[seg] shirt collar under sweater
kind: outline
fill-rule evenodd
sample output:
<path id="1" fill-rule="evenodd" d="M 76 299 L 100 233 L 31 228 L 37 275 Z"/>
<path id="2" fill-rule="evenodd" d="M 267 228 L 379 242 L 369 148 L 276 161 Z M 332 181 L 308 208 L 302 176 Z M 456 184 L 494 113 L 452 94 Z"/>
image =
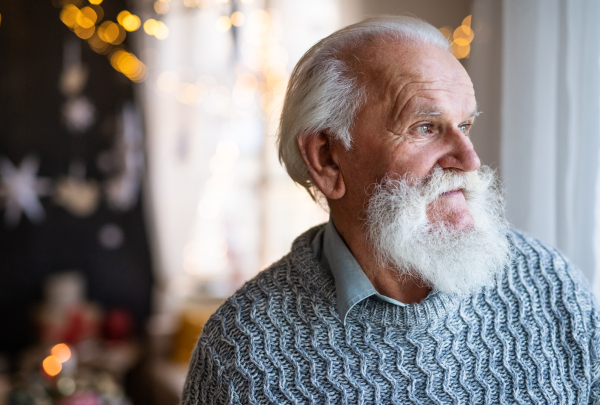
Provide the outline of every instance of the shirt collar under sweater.
<path id="1" fill-rule="evenodd" d="M 322 267 L 331 273 L 334 277 L 337 297 L 337 309 L 340 317 L 345 325 L 348 312 L 358 303 L 372 296 L 379 300 L 398 306 L 408 306 L 406 304 L 378 293 L 341 237 L 331 219 L 316 235 L 310 243 L 315 255 Z"/>

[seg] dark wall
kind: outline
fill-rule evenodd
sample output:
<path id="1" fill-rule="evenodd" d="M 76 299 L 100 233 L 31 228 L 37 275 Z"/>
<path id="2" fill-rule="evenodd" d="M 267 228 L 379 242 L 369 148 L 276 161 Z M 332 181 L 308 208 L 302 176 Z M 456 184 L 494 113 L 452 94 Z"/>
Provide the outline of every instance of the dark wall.
<path id="1" fill-rule="evenodd" d="M 58 179 L 68 175 L 74 161 L 86 170 L 81 181 L 95 181 L 100 191 L 99 206 L 84 217 L 75 215 L 57 203 L 54 195 L 40 196 L 46 218 L 35 223 L 22 214 L 17 225 L 8 225 L 5 216 L 7 211 L 6 180 L 0 177 L 0 292 L 0 352 L 14 353 L 35 340 L 30 314 L 34 304 L 41 300 L 43 282 L 48 275 L 66 270 L 77 269 L 87 276 L 88 299 L 101 303 L 104 308 L 120 307 L 132 311 L 139 329 L 150 310 L 150 297 L 152 274 L 141 203 L 136 200 L 131 207 L 116 208 L 108 204 L 105 191 L 106 183 L 124 173 L 123 156 L 119 157 L 119 139 L 122 107 L 132 104 L 134 84 L 112 67 L 106 55 L 98 54 L 61 22 L 59 7 L 50 0 L 0 0 L 0 159 L 8 159 L 17 169 L 26 156 L 36 156 L 40 164 L 37 175 L 49 179 L 50 192 L 54 194 Z M 81 50 L 81 60 L 90 75 L 79 96 L 87 97 L 94 109 L 94 123 L 78 134 L 68 129 L 62 111 L 68 98 L 59 88 L 65 45 L 70 43 Z M 123 237 L 122 243 L 107 247 L 100 243 L 99 235 L 108 224 Z M 117 13 L 125 8 L 124 1 L 108 0 L 102 3 L 106 18 L 115 21 Z M 97 163 L 103 155 L 113 157 L 113 167 Z"/>

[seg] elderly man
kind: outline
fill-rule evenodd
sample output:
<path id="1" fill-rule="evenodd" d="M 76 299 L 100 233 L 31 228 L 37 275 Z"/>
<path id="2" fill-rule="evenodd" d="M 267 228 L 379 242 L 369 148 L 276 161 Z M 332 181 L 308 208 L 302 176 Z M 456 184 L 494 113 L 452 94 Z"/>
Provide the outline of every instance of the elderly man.
<path id="1" fill-rule="evenodd" d="M 508 228 L 493 171 L 481 166 L 468 135 L 478 113 L 472 83 L 462 65 L 449 53 L 447 40 L 431 25 L 411 17 L 380 17 L 349 26 L 320 41 L 302 57 L 291 76 L 281 119 L 279 135 L 280 157 L 291 177 L 318 199 L 325 199 L 330 209 L 330 221 L 297 237 L 289 254 L 264 271 L 233 295 L 209 320 L 193 354 L 182 403 L 276 403 L 398 403 L 478 404 L 519 403 L 597 403 L 600 399 L 600 322 L 592 297 L 579 273 L 559 252 L 526 235 Z"/>

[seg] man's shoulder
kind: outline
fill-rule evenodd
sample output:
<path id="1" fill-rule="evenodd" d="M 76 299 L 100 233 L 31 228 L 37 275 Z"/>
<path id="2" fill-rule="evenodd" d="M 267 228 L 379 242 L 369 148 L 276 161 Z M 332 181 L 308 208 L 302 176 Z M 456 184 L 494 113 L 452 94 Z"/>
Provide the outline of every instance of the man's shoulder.
<path id="1" fill-rule="evenodd" d="M 335 302 L 335 286 L 333 278 L 319 264 L 313 253 L 310 242 L 322 225 L 308 230 L 294 241 L 290 252 L 248 281 L 226 301 L 211 317 L 205 326 L 203 336 L 210 341 L 221 340 L 224 334 L 235 333 L 252 333 L 263 327 L 278 327 L 280 323 L 295 323 L 299 312 L 306 311 L 311 312 L 312 308 Z"/>

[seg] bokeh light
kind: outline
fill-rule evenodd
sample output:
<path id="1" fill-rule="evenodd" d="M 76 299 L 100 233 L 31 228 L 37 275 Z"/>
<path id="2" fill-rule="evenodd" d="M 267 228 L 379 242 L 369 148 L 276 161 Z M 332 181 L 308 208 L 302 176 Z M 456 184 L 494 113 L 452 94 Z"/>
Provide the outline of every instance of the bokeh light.
<path id="1" fill-rule="evenodd" d="M 117 15 L 117 22 L 122 25 L 123 25 L 123 20 L 127 17 L 131 15 L 130 11 L 124 10 Z"/>
<path id="2" fill-rule="evenodd" d="M 98 30 L 98 36 L 104 41 L 108 43 L 114 44 L 118 44 L 123 41 L 119 41 L 121 34 L 121 30 L 118 24 L 111 21 L 106 21 L 101 24 Z"/>
<path id="3" fill-rule="evenodd" d="M 102 0 L 89 0 L 89 3 L 94 5 L 98 5 L 102 3 L 104 1 Z"/>
<path id="4" fill-rule="evenodd" d="M 141 21 L 139 17 L 135 15 L 131 14 L 131 15 L 126 16 L 121 24 L 127 31 L 131 32 L 135 31 L 140 28 L 141 24 Z"/>
<path id="5" fill-rule="evenodd" d="M 458 28 L 454 29 L 452 27 L 446 26 L 439 28 L 440 33 L 450 41 L 450 47 L 453 54 L 457 59 L 460 59 L 468 57 L 470 53 L 471 47 L 470 45 L 474 38 L 474 32 L 471 27 L 472 16 L 470 15 L 463 19 L 462 23 Z"/>
<path id="6" fill-rule="evenodd" d="M 71 358 L 71 350 L 66 344 L 62 343 L 56 345 L 51 349 L 51 353 L 52 355 L 57 357 L 60 362 L 63 363 L 67 361 Z"/>
<path id="7" fill-rule="evenodd" d="M 221 16 L 216 20 L 215 25 L 216 29 L 220 32 L 224 32 L 228 31 L 231 27 L 232 23 L 230 18 L 226 16 Z"/>
<path id="8" fill-rule="evenodd" d="M 465 25 L 462 25 L 456 29 L 453 34 L 453 38 L 455 43 L 460 47 L 464 47 L 470 44 L 474 37 L 473 31 L 470 27 Z"/>
<path id="9" fill-rule="evenodd" d="M 184 0 L 183 2 L 185 7 L 196 7 L 198 5 L 198 1 L 196 0 Z"/>
<path id="10" fill-rule="evenodd" d="M 458 45 L 455 41 L 451 45 L 451 49 L 453 54 L 457 59 L 461 59 L 466 57 L 469 55 L 470 51 L 470 45 L 462 46 Z"/>
<path id="11" fill-rule="evenodd" d="M 165 23 L 161 21 L 157 21 L 157 27 L 156 31 L 154 35 L 157 39 L 162 40 L 166 39 L 169 35 L 169 30 Z"/>
<path id="12" fill-rule="evenodd" d="M 42 367 L 45 372 L 50 376 L 53 377 L 59 374 L 62 369 L 62 365 L 60 361 L 57 356 L 51 355 L 50 355 L 43 360 Z"/>
<path id="13" fill-rule="evenodd" d="M 239 11 L 237 11 L 232 14 L 230 19 L 232 24 L 237 27 L 238 27 L 244 24 L 245 20 L 245 17 L 243 13 Z"/>
<path id="14" fill-rule="evenodd" d="M 472 15 L 466 16 L 462 23 L 462 25 L 466 26 L 471 27 L 471 23 Z"/>
<path id="15" fill-rule="evenodd" d="M 158 22 L 154 19 L 149 19 L 144 23 L 143 27 L 144 31 L 149 35 L 150 35 L 154 36 L 158 28 Z"/>
<path id="16" fill-rule="evenodd" d="M 177 90 L 179 83 L 179 78 L 174 72 L 166 71 L 158 75 L 157 81 L 157 85 L 160 90 L 166 93 L 171 93 Z"/>
<path id="17" fill-rule="evenodd" d="M 100 24 L 99 23 L 104 17 L 104 11 L 102 7 L 98 5 L 92 5 L 88 7 L 90 7 L 96 12 L 97 16 L 96 24 Z"/>
<path id="18" fill-rule="evenodd" d="M 166 14 L 169 10 L 169 4 L 165 2 L 157 1 L 154 4 L 154 9 L 156 13 L 161 14 Z"/>
<path id="19" fill-rule="evenodd" d="M 452 27 L 448 26 L 445 26 L 439 29 L 439 30 L 442 34 L 448 41 L 448 42 L 452 42 L 453 32 L 454 31 Z"/>
<path id="20" fill-rule="evenodd" d="M 77 13 L 76 18 L 76 22 L 81 28 L 88 29 L 94 26 L 97 20 L 97 15 L 95 11 L 90 7 L 84 7 Z"/>
<path id="21" fill-rule="evenodd" d="M 134 54 L 118 48 L 110 57 L 110 62 L 114 69 L 122 73 L 134 82 L 139 82 L 144 81 L 147 75 L 147 68 Z"/>
<path id="22" fill-rule="evenodd" d="M 98 35 L 98 33 L 97 33 L 88 39 L 88 43 L 91 48 L 97 53 L 102 54 L 106 54 L 110 47 L 110 45 L 106 42 L 101 39 Z"/>
<path id="23" fill-rule="evenodd" d="M 74 28 L 77 22 L 76 21 L 79 10 L 76 6 L 71 4 L 66 4 L 61 11 L 60 16 L 61 21 L 70 28 Z"/>
<path id="24" fill-rule="evenodd" d="M 89 39 L 94 34 L 95 30 L 95 26 L 93 24 L 91 27 L 87 28 L 77 25 L 74 30 L 75 33 L 79 38 L 84 39 Z"/>
<path id="25" fill-rule="evenodd" d="M 248 24 L 256 26 L 261 32 L 265 32 L 269 28 L 270 22 L 270 18 L 269 14 L 265 11 L 260 9 L 254 11 L 249 15 L 248 20 Z"/>

